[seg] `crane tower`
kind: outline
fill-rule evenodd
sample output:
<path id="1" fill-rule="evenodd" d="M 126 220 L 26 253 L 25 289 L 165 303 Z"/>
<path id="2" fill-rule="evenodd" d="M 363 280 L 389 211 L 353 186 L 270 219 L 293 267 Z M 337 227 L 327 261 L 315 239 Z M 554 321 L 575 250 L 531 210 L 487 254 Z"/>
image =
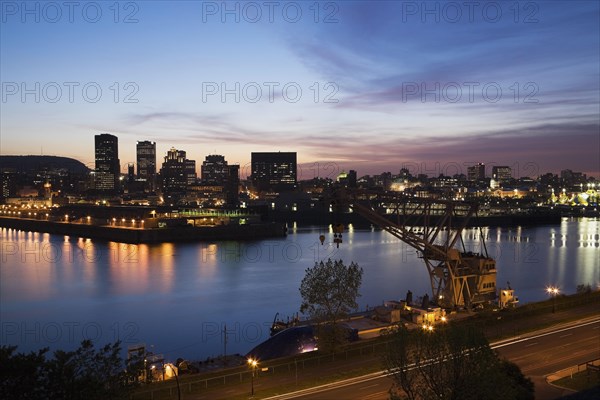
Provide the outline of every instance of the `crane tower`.
<path id="1" fill-rule="evenodd" d="M 374 193 L 338 189 L 334 191 L 332 202 L 337 211 L 350 209 L 418 251 L 418 256 L 423 259 L 430 277 L 433 300 L 441 306 L 449 308 L 470 308 L 475 305 L 495 300 L 496 296 L 496 264 L 494 259 L 488 256 L 486 247 L 482 237 L 482 253 L 466 252 L 462 236 L 462 232 L 470 219 L 476 214 L 478 208 L 477 204 L 428 198 L 413 197 L 398 193 Z"/>

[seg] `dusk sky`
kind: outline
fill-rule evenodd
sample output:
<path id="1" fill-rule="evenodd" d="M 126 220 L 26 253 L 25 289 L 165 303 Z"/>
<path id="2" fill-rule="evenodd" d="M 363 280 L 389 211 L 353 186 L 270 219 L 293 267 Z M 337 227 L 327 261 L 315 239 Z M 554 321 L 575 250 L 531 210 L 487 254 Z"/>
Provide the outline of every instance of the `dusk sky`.
<path id="1" fill-rule="evenodd" d="M 299 180 L 315 176 L 318 162 L 321 177 L 331 175 L 330 164 L 340 170 L 357 169 L 359 176 L 390 171 L 396 174 L 402 166 L 428 174 L 465 172 L 468 164 L 511 165 L 516 176 L 533 176 L 568 168 L 600 177 L 600 1 L 366 2 L 228 2 L 174 1 L 104 2 L 80 2 L 72 9 L 60 2 L 2 2 L 0 53 L 2 90 L 0 154 L 63 155 L 93 165 L 95 134 L 106 132 L 118 135 L 122 171 L 134 160 L 137 140 L 156 140 L 158 163 L 171 146 L 183 150 L 200 165 L 207 154 L 223 154 L 230 163 L 248 164 L 251 151 L 296 151 L 303 168 Z"/>

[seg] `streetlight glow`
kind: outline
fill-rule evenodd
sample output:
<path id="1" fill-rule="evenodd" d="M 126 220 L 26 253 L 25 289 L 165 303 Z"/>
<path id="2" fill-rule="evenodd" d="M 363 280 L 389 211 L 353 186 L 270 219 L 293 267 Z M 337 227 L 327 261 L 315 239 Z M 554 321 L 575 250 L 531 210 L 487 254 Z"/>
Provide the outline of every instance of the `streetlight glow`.
<path id="1" fill-rule="evenodd" d="M 548 286 L 546 289 L 547 293 L 554 296 L 558 294 L 559 294 L 560 291 L 558 287 Z"/>
<path id="2" fill-rule="evenodd" d="M 247 361 L 248 365 L 252 368 L 251 377 L 251 395 L 254 396 L 254 378 L 255 370 L 258 364 L 258 362 L 257 360 L 252 358 L 248 358 Z"/>
<path id="3" fill-rule="evenodd" d="M 560 291 L 558 287 L 554 286 L 549 286 L 546 288 L 546 292 L 551 296 L 552 300 L 552 313 L 555 313 L 555 309 L 556 297 L 559 293 Z"/>

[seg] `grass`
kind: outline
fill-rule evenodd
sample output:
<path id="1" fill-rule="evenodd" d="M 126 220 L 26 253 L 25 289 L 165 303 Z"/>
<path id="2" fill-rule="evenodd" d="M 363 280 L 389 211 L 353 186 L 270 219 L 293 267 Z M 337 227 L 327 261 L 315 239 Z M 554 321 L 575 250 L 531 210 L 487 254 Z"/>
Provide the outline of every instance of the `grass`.
<path id="1" fill-rule="evenodd" d="M 552 382 L 552 384 L 558 386 L 576 391 L 578 392 L 583 390 L 590 389 L 596 386 L 600 385 L 600 373 L 597 371 L 590 371 L 587 370 L 575 373 L 571 376 L 568 376 Z"/>
<path id="2" fill-rule="evenodd" d="M 596 307 L 584 306 L 600 302 L 600 292 L 595 292 L 591 294 L 566 296 L 556 303 L 557 314 L 551 312 L 551 303 L 547 301 L 520 307 L 516 309 L 498 313 L 494 312 L 483 312 L 468 319 L 456 323 L 487 327 L 489 340 L 498 339 L 524 333 L 564 322 L 581 318 L 586 315 L 597 315 Z M 348 369 L 345 361 L 360 359 L 368 355 L 373 356 L 385 352 L 385 342 L 390 338 L 376 338 L 365 343 L 348 346 L 346 357 L 341 358 L 342 351 L 336 361 L 332 361 L 326 356 L 308 353 L 297 357 L 298 365 L 302 362 L 303 366 L 299 371 L 317 367 L 322 364 L 327 365 L 339 363 L 340 367 L 339 372 L 316 377 L 309 377 L 300 372 L 297 386 L 283 385 L 279 387 L 262 388 L 256 398 L 260 398 L 285 392 L 302 389 L 328 383 L 377 371 L 382 369 L 382 364 L 376 358 L 358 368 Z M 188 393 L 187 384 L 209 378 L 218 378 L 210 384 L 208 388 L 214 388 L 227 386 L 248 385 L 250 380 L 249 376 L 245 375 L 242 382 L 235 376 L 225 384 L 218 379 L 226 371 L 214 371 L 205 374 L 182 377 L 181 384 L 186 387 L 184 393 Z M 160 382 L 141 388 L 133 398 L 138 399 L 146 399 L 150 398 L 148 390 L 157 390 L 154 395 L 154 400 L 171 398 L 168 387 L 173 387 L 174 381 Z M 267 361 L 263 366 L 275 366 L 275 375 L 289 375 L 294 373 L 284 367 L 287 363 L 293 366 L 288 369 L 293 372 L 294 358 Z M 582 307 L 592 310 L 581 314 L 572 315 L 558 312 L 573 308 Z M 234 374 L 247 371 L 244 365 L 227 371 L 227 373 Z M 203 384 L 197 383 L 192 385 L 192 393 L 202 392 Z M 553 316 L 547 319 L 538 317 L 543 315 Z M 249 397 L 245 395 L 240 397 L 231 396 L 232 399 Z M 597 380 L 589 388 L 599 384 Z M 358 352 L 359 347 L 365 349 Z M 321 361 L 316 360 L 321 357 Z M 577 388 L 572 390 L 582 390 Z"/>

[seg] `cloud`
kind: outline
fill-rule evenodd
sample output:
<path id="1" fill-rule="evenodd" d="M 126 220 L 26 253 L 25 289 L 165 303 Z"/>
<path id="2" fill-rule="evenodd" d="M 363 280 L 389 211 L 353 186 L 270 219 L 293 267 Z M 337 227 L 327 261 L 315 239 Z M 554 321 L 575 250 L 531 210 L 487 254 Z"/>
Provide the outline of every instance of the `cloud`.
<path id="1" fill-rule="evenodd" d="M 170 132 L 176 132 L 176 136 L 172 136 L 168 139 L 180 143 L 227 143 L 240 145 L 245 144 L 273 144 L 276 139 L 280 139 L 279 135 L 281 131 L 273 132 L 266 129 L 262 130 L 251 129 L 243 125 L 231 122 L 237 118 L 229 114 L 211 114 L 165 111 L 163 112 L 152 112 L 126 115 L 123 119 L 125 124 L 132 123 L 140 132 L 145 132 L 149 129 L 160 132 L 161 127 L 165 127 Z"/>
<path id="2" fill-rule="evenodd" d="M 355 142 L 351 140 L 337 143 L 326 150 L 315 145 L 323 140 L 318 137 L 311 137 L 305 144 L 314 147 L 313 152 L 322 157 L 339 161 L 342 167 L 348 169 L 360 169 L 361 174 L 372 174 L 381 173 L 383 168 L 396 172 L 405 163 L 433 166 L 437 163 L 443 165 L 451 163 L 463 166 L 467 164 L 482 161 L 488 164 L 522 166 L 529 165 L 527 173 L 533 176 L 549 171 L 557 172 L 557 166 L 567 166 L 576 170 L 592 172 L 596 175 L 600 174 L 597 149 L 600 147 L 599 124 L 542 124 L 521 129 L 498 129 L 462 137 L 427 136 L 415 137 L 407 137 L 399 136 L 394 139 L 362 141 Z"/>

